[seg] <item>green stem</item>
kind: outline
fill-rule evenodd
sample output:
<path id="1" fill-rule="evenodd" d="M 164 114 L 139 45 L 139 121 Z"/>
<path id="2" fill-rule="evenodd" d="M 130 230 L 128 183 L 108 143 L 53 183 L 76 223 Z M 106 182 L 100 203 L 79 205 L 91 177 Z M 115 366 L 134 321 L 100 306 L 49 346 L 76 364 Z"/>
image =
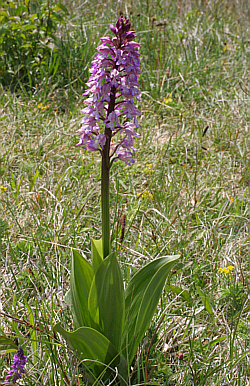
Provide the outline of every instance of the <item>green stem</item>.
<path id="1" fill-rule="evenodd" d="M 101 196 L 102 218 L 102 240 L 103 254 L 103 258 L 105 258 L 109 255 L 111 250 L 110 243 L 110 213 L 109 190 L 109 181 L 110 165 L 111 167 L 110 160 L 110 145 L 111 141 L 112 133 L 111 129 L 105 125 L 105 131 L 106 141 L 102 153 L 102 163 L 101 186 Z M 112 85 L 111 89 L 109 106 L 108 107 L 107 116 L 114 111 L 115 107 L 115 100 L 116 88 Z"/>
<path id="2" fill-rule="evenodd" d="M 103 254 L 103 258 L 106 258 L 110 253 L 110 215 L 109 192 L 109 157 L 108 160 L 105 154 L 105 147 L 104 150 L 102 158 L 102 166 L 101 189 L 101 196 L 102 218 L 102 240 Z"/>

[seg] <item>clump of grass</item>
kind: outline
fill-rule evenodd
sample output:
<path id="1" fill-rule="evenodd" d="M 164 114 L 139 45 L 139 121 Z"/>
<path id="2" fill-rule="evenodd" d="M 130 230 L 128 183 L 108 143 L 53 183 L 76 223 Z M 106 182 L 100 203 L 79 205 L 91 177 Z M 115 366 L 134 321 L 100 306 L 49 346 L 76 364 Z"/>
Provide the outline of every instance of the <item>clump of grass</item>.
<path id="1" fill-rule="evenodd" d="M 246 385 L 249 380 L 249 312 L 247 301 L 249 294 L 249 92 L 248 84 L 249 48 L 242 9 L 230 2 L 214 2 L 207 6 L 189 2 L 135 2 L 121 5 L 123 13 L 129 13 L 141 43 L 142 67 L 141 85 L 143 90 L 141 127 L 136 162 L 131 168 L 120 163 L 114 164 L 111 185 L 113 247 L 119 249 L 125 281 L 143 264 L 161 255 L 181 253 L 182 257 L 166 284 L 166 293 L 162 297 L 157 314 L 132 366 L 131 384 L 145 384 Z M 75 148 L 78 138 L 74 135 L 80 122 L 84 74 L 63 84 L 58 73 L 52 78 L 46 76 L 36 90 L 17 94 L 1 88 L 0 177 L 0 232 L 1 332 L 22 345 L 28 357 L 27 371 L 23 380 L 24 384 L 86 384 L 82 364 L 77 362 L 74 355 L 52 331 L 52 327 L 60 318 L 66 326 L 72 324 L 70 313 L 64 297 L 69 287 L 70 248 L 75 247 L 88 257 L 90 253 L 89 237 L 100 238 L 100 164 L 95 156 Z M 91 47 L 119 11 L 112 2 L 108 6 L 101 4 L 98 9 L 93 1 L 82 7 L 75 1 L 76 14 L 70 13 L 75 28 L 61 35 L 61 43 L 65 50 L 58 58 L 63 70 L 75 62 L 81 75 L 92 55 Z M 90 44 L 83 62 L 78 60 L 83 52 L 79 37 L 88 27 Z M 0 356 L 1 380 L 5 378 L 10 361 L 9 354 Z M 230 266 L 235 268 L 229 272 L 219 271 Z M 121 239 L 121 217 L 125 222 Z M 75 33 L 75 46 L 70 44 Z"/>

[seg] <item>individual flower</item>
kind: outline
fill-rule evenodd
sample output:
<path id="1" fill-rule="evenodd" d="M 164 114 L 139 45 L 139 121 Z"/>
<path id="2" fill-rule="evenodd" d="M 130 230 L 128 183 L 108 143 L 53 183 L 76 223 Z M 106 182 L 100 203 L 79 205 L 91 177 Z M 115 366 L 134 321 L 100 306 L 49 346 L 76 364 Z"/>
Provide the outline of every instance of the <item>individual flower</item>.
<path id="1" fill-rule="evenodd" d="M 5 383 L 9 382 L 9 381 L 15 384 L 17 380 L 22 378 L 22 374 L 25 372 L 24 368 L 27 360 L 23 350 L 21 346 L 20 345 L 17 352 L 14 356 L 13 361 L 11 366 L 11 370 L 8 371 L 8 375 L 6 376 Z"/>
<path id="2" fill-rule="evenodd" d="M 38 109 L 44 110 L 48 108 L 48 106 L 47 105 L 43 106 L 43 103 L 39 103 L 41 104 L 38 104 L 37 108 L 38 106 Z"/>
<path id="3" fill-rule="evenodd" d="M 230 46 L 227 44 L 226 43 L 223 49 L 224 53 L 225 52 L 230 50 Z"/>
<path id="4" fill-rule="evenodd" d="M 116 36 L 112 37 L 101 37 L 101 43 L 97 48 L 97 53 L 92 62 L 92 66 L 90 70 L 90 76 L 87 83 L 88 89 L 83 93 L 89 97 L 84 102 L 86 106 L 82 111 L 83 117 L 81 121 L 82 125 L 78 132 L 81 137 L 77 146 L 81 146 L 85 149 L 92 151 L 99 151 L 109 158 L 110 166 L 113 161 L 120 159 L 129 164 L 134 162 L 133 155 L 136 150 L 133 144 L 134 140 L 138 135 L 135 129 L 139 127 L 137 118 L 140 114 L 134 103 L 134 99 L 139 100 L 140 90 L 138 80 L 140 72 L 140 61 L 138 49 L 141 45 L 133 40 L 136 36 L 133 30 L 131 30 L 131 22 L 125 17 L 121 16 L 117 21 L 115 26 L 110 26 L 111 32 Z M 116 141 L 113 140 L 116 135 Z"/>
<path id="5" fill-rule="evenodd" d="M 183 354 L 182 352 L 179 352 L 175 353 L 175 358 L 177 358 L 182 361 L 184 359 Z"/>
<path id="6" fill-rule="evenodd" d="M 153 200 L 153 194 L 152 194 L 147 190 L 144 191 L 140 193 L 137 193 L 137 196 L 138 198 L 147 199 Z"/>
<path id="7" fill-rule="evenodd" d="M 171 95 L 171 93 L 168 95 L 169 96 L 163 99 L 163 103 L 167 105 L 168 104 L 173 102 Z"/>
<path id="8" fill-rule="evenodd" d="M 230 266 L 222 268 L 220 267 L 218 270 L 219 273 L 226 273 L 227 274 L 234 269 L 234 266 L 230 265 Z"/>
<path id="9" fill-rule="evenodd" d="M 148 174 L 152 174 L 153 172 L 152 168 L 152 164 L 146 164 L 146 168 L 144 169 L 144 173 Z"/>

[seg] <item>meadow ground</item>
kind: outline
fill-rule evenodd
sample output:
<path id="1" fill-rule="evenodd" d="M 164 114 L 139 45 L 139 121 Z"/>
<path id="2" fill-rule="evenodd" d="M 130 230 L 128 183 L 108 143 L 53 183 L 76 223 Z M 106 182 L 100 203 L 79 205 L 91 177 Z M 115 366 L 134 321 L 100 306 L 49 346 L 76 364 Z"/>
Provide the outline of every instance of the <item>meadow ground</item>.
<path id="1" fill-rule="evenodd" d="M 142 111 L 135 162 L 131 167 L 121 162 L 113 163 L 111 179 L 112 248 L 118 251 L 125 281 L 140 267 L 156 257 L 180 253 L 181 257 L 167 281 L 157 312 L 132 366 L 130 384 L 145 385 L 245 386 L 250 384 L 250 310 L 249 306 L 250 184 L 250 51 L 249 4 L 243 1 L 180 1 L 132 0 L 125 2 L 64 1 L 57 10 L 62 19 L 48 44 L 54 44 L 46 61 L 43 56 L 35 72 L 21 63 L 12 72 L 4 67 L 4 55 L 0 60 L 2 70 L 0 92 L 0 332 L 21 344 L 29 360 L 21 385 L 87 385 L 82 368 L 62 339 L 53 333 L 53 327 L 60 319 L 65 326 L 72 326 L 71 313 L 63 298 L 69 287 L 69 277 L 71 249 L 75 248 L 89 259 L 90 253 L 90 238 L 101 238 L 100 185 L 100 156 L 75 147 L 84 98 L 83 94 L 89 66 L 100 37 L 109 33 L 109 23 L 115 23 L 121 12 L 129 16 L 141 47 L 141 102 L 137 106 Z M 0 356 L 0 381 L 4 382 L 14 354 L 4 352 Z M 125 236 L 121 243 L 121 218 L 126 215 Z M 43 1 L 45 19 L 51 3 Z M 5 51 L 8 38 L 0 48 Z"/>

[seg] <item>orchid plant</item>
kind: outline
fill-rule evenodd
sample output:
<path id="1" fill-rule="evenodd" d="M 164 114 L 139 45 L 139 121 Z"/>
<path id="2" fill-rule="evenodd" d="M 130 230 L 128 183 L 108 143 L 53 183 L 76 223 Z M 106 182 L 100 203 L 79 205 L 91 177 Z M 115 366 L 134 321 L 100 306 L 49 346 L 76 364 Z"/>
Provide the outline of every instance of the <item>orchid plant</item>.
<path id="1" fill-rule="evenodd" d="M 128 19 L 121 17 L 117 22 L 115 28 L 112 24 L 110 27 L 115 36 L 112 40 L 110 37 L 101 37 L 102 44 L 97 48 L 98 53 L 94 59 L 90 71 L 91 75 L 87 84 L 90 88 L 86 90 L 85 95 L 90 95 L 84 103 L 88 106 L 81 111 L 84 115 L 82 122 L 82 126 L 78 132 L 81 136 L 79 143 L 82 147 L 92 151 L 100 151 L 102 156 L 102 183 L 101 187 L 102 203 L 102 224 L 103 246 L 103 257 L 109 256 L 110 250 L 110 224 L 109 201 L 109 174 L 112 163 L 119 159 L 129 164 L 134 163 L 133 154 L 136 149 L 133 145 L 133 138 L 138 136 L 134 129 L 138 126 L 137 116 L 141 115 L 134 103 L 134 96 L 139 100 L 140 91 L 138 81 L 138 77 L 140 73 L 140 62 L 138 49 L 140 45 L 133 40 L 135 36 L 134 32 L 130 30 L 131 25 Z M 120 121 L 125 118 L 128 120 L 125 123 Z M 104 133 L 101 127 L 104 126 Z M 119 139 L 115 143 L 115 138 Z"/>
<path id="2" fill-rule="evenodd" d="M 24 356 L 24 352 L 21 346 L 20 345 L 15 355 L 14 356 L 13 361 L 11 366 L 11 370 L 8 371 L 8 375 L 6 376 L 5 383 L 7 383 L 11 380 L 11 384 L 15 384 L 17 380 L 21 379 L 22 378 L 22 374 L 25 373 L 24 367 L 25 367 L 27 360 L 27 358 L 25 354 Z"/>
<path id="3" fill-rule="evenodd" d="M 167 277 L 178 256 L 165 256 L 152 261 L 137 271 L 125 288 L 121 271 L 117 258 L 117 253 L 111 251 L 110 230 L 109 181 L 110 169 L 113 163 L 119 160 L 123 161 L 130 165 L 135 162 L 133 156 L 136 149 L 133 142 L 138 136 L 136 130 L 139 126 L 137 119 L 140 113 L 134 103 L 134 99 L 140 101 L 139 97 L 140 91 L 138 81 L 140 69 L 139 43 L 135 42 L 135 33 L 131 28 L 131 22 L 125 17 L 121 16 L 117 21 L 115 26 L 109 26 L 114 37 L 101 37 L 101 44 L 97 49 L 98 53 L 92 62 L 91 73 L 88 83 L 88 88 L 85 93 L 88 97 L 85 101 L 87 107 L 82 110 L 83 116 L 82 125 L 79 131 L 80 137 L 79 145 L 90 151 L 99 151 L 102 158 L 101 189 L 102 221 L 102 240 L 91 240 L 92 265 L 74 249 L 72 255 L 70 290 L 66 297 L 71 305 L 75 330 L 71 332 L 66 331 L 59 322 L 53 329 L 59 332 L 84 363 L 89 372 L 90 382 L 97 383 L 107 380 L 117 374 L 118 384 L 126 384 L 128 380 L 130 367 L 140 343 L 154 315 Z"/>

